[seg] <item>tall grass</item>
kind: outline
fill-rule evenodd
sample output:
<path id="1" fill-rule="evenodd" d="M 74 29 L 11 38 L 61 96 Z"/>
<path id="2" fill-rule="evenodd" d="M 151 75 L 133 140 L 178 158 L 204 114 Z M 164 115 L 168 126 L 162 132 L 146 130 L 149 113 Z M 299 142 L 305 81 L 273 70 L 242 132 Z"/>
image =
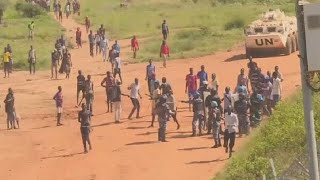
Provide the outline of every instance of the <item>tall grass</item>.
<path id="1" fill-rule="evenodd" d="M 258 17 L 257 15 L 267 10 L 272 6 L 267 3 L 250 0 L 234 1 L 236 0 L 205 0 L 201 1 L 185 0 L 157 0 L 135 1 L 130 1 L 128 8 L 120 8 L 119 4 L 119 0 L 110 0 L 106 1 L 100 0 L 82 0 L 82 5 L 81 16 L 76 18 L 78 22 L 83 23 L 85 16 L 89 16 L 93 24 L 93 30 L 97 29 L 100 24 L 105 24 L 109 38 L 116 39 L 128 38 L 135 34 L 140 39 L 148 36 L 148 40 L 142 43 L 143 47 L 138 55 L 138 61 L 143 61 L 149 58 L 158 59 L 159 50 L 161 42 L 161 24 L 164 18 L 167 20 L 170 31 L 168 42 L 172 52 L 172 58 L 177 58 L 192 57 L 210 54 L 222 49 L 229 48 L 236 43 L 244 40 L 243 27 Z M 277 0 L 277 5 L 272 5 L 273 8 L 284 7 L 286 11 L 294 12 L 294 7 L 289 3 L 283 3 L 284 1 Z M 208 31 L 203 34 L 204 29 Z"/>
<path id="2" fill-rule="evenodd" d="M 27 58 L 30 45 L 33 45 L 36 50 L 37 54 L 37 68 L 42 69 L 46 69 L 50 66 L 51 60 L 51 53 L 54 48 L 54 43 L 57 38 L 63 33 L 63 29 L 59 24 L 46 14 L 33 18 L 34 19 L 25 18 L 15 10 L 14 5 L 16 1 L 15 0 L 11 0 L 10 6 L 8 8 L 5 12 L 4 17 L 3 24 L 0 25 L 0 55 L 2 55 L 4 47 L 9 43 L 13 49 L 14 69 L 26 69 L 28 66 Z M 33 41 L 28 40 L 28 24 L 33 20 L 35 23 L 35 37 Z"/>

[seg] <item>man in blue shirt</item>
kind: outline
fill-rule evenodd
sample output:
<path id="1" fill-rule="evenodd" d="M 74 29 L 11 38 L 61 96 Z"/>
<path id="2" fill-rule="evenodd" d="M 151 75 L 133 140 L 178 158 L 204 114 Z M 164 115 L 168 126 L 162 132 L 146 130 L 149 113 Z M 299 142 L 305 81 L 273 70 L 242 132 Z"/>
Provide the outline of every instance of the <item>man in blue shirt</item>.
<path id="1" fill-rule="evenodd" d="M 117 54 L 120 54 L 120 46 L 117 42 L 117 40 L 115 40 L 115 44 L 113 44 L 112 48 L 115 50 Z"/>
<path id="2" fill-rule="evenodd" d="M 203 84 L 204 81 L 208 81 L 208 76 L 206 71 L 205 73 L 205 69 L 204 71 L 205 68 L 204 65 L 201 65 L 201 72 L 200 70 L 197 74 L 197 77 L 200 81 L 200 87 L 204 86 L 204 82 Z"/>

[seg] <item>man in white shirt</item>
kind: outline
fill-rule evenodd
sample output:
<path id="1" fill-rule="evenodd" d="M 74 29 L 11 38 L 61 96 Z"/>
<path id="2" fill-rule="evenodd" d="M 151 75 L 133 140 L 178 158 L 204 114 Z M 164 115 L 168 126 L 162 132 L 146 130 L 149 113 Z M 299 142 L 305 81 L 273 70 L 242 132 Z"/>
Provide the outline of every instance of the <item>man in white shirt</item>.
<path id="1" fill-rule="evenodd" d="M 278 74 L 274 74 L 272 75 L 273 77 L 273 83 L 272 87 L 271 96 L 273 100 L 273 108 L 274 108 L 281 98 L 281 94 L 282 90 L 281 85 L 281 79 L 276 75 Z"/>
<path id="2" fill-rule="evenodd" d="M 232 112 L 232 107 L 230 106 L 228 106 L 227 111 L 225 114 L 225 129 L 224 142 L 224 146 L 226 149 L 225 151 L 227 154 L 229 150 L 229 158 L 231 158 L 234 145 L 235 145 L 235 137 L 236 131 L 238 127 L 239 122 L 238 121 L 237 115 Z"/>
<path id="3" fill-rule="evenodd" d="M 115 59 L 115 60 L 114 64 L 115 62 L 114 67 L 114 73 L 113 75 L 115 79 L 116 77 L 116 75 L 119 74 L 119 77 L 122 84 L 121 69 L 121 60 L 118 53 L 117 52 Z"/>
<path id="4" fill-rule="evenodd" d="M 216 75 L 214 72 L 212 75 L 211 88 L 216 91 L 218 92 L 219 83 L 216 77 Z"/>
<path id="5" fill-rule="evenodd" d="M 133 108 L 131 112 L 128 117 L 128 119 L 131 119 L 132 116 L 136 109 L 137 111 L 136 118 L 140 118 L 139 114 L 140 110 L 139 96 L 141 100 L 142 98 L 140 94 L 140 87 L 138 78 L 135 78 L 135 82 L 131 84 L 128 88 L 129 91 L 130 89 L 130 98 L 132 102 L 133 106 Z"/>
<path id="6" fill-rule="evenodd" d="M 107 58 L 107 49 L 109 49 L 109 43 L 107 39 L 107 38 L 104 37 L 106 36 L 102 36 L 102 39 L 100 41 L 100 49 L 102 52 L 103 61 L 105 62 Z"/>

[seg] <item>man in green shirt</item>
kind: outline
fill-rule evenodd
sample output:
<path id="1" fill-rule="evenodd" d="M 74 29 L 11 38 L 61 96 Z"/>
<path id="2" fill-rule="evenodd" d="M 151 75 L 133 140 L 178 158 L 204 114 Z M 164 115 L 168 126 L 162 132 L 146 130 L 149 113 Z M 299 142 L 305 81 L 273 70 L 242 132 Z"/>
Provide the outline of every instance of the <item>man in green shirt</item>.
<path id="1" fill-rule="evenodd" d="M 30 21 L 32 22 L 28 24 L 29 34 L 29 41 L 30 39 L 33 40 L 34 32 L 34 21 Z"/>

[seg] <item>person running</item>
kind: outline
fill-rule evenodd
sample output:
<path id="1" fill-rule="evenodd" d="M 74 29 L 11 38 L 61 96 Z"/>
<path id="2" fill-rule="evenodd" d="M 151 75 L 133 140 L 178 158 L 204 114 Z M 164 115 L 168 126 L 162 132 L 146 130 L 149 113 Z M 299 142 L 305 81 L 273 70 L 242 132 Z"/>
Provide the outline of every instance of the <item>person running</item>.
<path id="1" fill-rule="evenodd" d="M 152 62 L 152 58 L 151 60 L 150 58 L 149 63 L 146 68 L 146 76 L 145 80 L 147 80 L 148 84 L 148 90 L 150 95 L 152 95 L 154 87 L 154 82 L 156 77 L 155 74 L 155 66 Z"/>
<path id="2" fill-rule="evenodd" d="M 77 82 L 77 105 L 81 105 L 79 103 L 79 95 L 81 91 L 82 93 L 82 98 L 86 97 L 85 96 L 85 76 L 83 75 L 81 70 L 78 71 Z"/>
<path id="3" fill-rule="evenodd" d="M 92 105 L 93 107 L 94 92 L 94 88 L 93 88 L 94 86 L 93 81 L 91 79 L 91 75 L 89 75 L 88 74 L 87 79 L 85 82 L 85 92 L 86 106 L 87 108 L 90 112 L 91 116 L 93 116 L 93 109 Z"/>
<path id="4" fill-rule="evenodd" d="M 166 67 L 166 62 L 168 58 L 169 56 L 170 58 L 170 50 L 165 40 L 163 40 L 160 50 L 160 59 L 162 56 L 163 60 L 163 67 L 167 68 Z"/>
<path id="5" fill-rule="evenodd" d="M 114 96 L 111 100 L 113 105 L 114 105 L 115 113 L 115 123 L 120 123 L 121 115 L 122 108 L 121 107 L 121 95 L 123 95 L 121 91 L 120 84 L 121 86 L 121 82 L 118 80 L 116 80 L 116 84 L 113 89 L 113 92 Z"/>
<path id="6" fill-rule="evenodd" d="M 225 127 L 224 138 L 224 142 L 225 152 L 228 153 L 229 151 L 229 158 L 233 157 L 232 156 L 233 148 L 235 144 L 236 135 L 236 131 L 238 127 L 239 123 L 237 115 L 232 112 L 232 107 L 230 106 L 228 106 L 227 110 L 225 113 Z"/>
<path id="7" fill-rule="evenodd" d="M 128 90 L 130 90 L 130 98 L 133 105 L 133 108 L 130 113 L 128 117 L 128 119 L 131 119 L 132 116 L 135 111 L 137 110 L 136 118 L 140 118 L 139 114 L 140 112 L 140 105 L 139 98 L 142 99 L 141 95 L 140 94 L 140 86 L 138 78 L 135 78 L 133 83 L 128 87 Z"/>
<path id="8" fill-rule="evenodd" d="M 193 99 L 186 101 L 182 101 L 180 102 L 187 103 L 192 103 L 193 105 L 193 113 L 192 130 L 192 137 L 195 137 L 196 135 L 197 124 L 198 124 L 199 134 L 197 135 L 201 136 L 202 135 L 203 123 L 204 117 L 204 113 L 203 108 L 204 110 L 203 103 L 203 102 L 201 98 L 200 97 L 200 93 L 196 92 L 195 92 L 193 96 Z"/>
<path id="9" fill-rule="evenodd" d="M 4 101 L 5 105 L 5 111 L 7 114 L 7 129 L 12 129 L 12 128 L 16 129 L 15 122 L 16 117 L 14 116 L 16 115 L 15 112 L 15 99 L 13 93 L 13 91 L 10 87 L 8 90 L 8 95 L 7 93 L 6 97 Z"/>
<path id="10" fill-rule="evenodd" d="M 97 33 L 95 35 L 96 49 L 96 56 L 97 56 L 98 52 L 101 52 L 100 43 L 101 39 L 102 39 L 101 35 L 98 30 Z"/>
<path id="11" fill-rule="evenodd" d="M 76 33 L 76 43 L 78 48 L 81 47 L 82 49 L 82 40 L 81 39 L 82 33 L 79 27 L 78 26 Z"/>
<path id="12" fill-rule="evenodd" d="M 90 32 L 88 36 L 90 47 L 90 56 L 94 57 L 92 56 L 94 56 L 93 50 L 94 52 L 95 38 L 93 34 L 92 30 L 90 30 Z"/>
<path id="13" fill-rule="evenodd" d="M 163 22 L 161 26 L 162 27 L 162 31 L 163 39 L 166 40 L 169 34 L 169 30 L 168 26 L 165 19 L 164 21 L 163 19 Z"/>
<path id="14" fill-rule="evenodd" d="M 243 134 L 249 135 L 250 131 L 250 121 L 248 117 L 248 111 L 250 107 L 250 103 L 246 100 L 246 96 L 244 93 L 240 93 L 239 96 L 239 100 L 237 100 L 234 104 L 234 108 L 238 118 L 239 122 L 239 137 L 242 137 Z"/>
<path id="15" fill-rule="evenodd" d="M 10 65 L 11 53 L 7 51 L 7 48 L 4 48 L 3 60 L 4 68 L 4 74 L 5 74 L 4 78 L 8 77 L 9 79 L 10 69 Z"/>
<path id="16" fill-rule="evenodd" d="M 118 74 L 121 82 L 122 84 L 123 80 L 122 82 L 121 69 L 121 57 L 120 59 L 119 54 L 117 54 L 115 60 L 114 73 L 114 77 L 115 79 L 117 74 Z"/>
<path id="17" fill-rule="evenodd" d="M 200 83 L 199 82 L 200 86 L 200 87 L 204 86 L 203 82 L 206 81 L 208 81 L 208 75 L 206 71 L 205 73 L 205 66 L 203 65 L 201 65 L 201 69 L 197 74 L 197 78 L 199 79 Z"/>
<path id="18" fill-rule="evenodd" d="M 160 87 L 161 93 L 162 91 L 162 95 L 168 94 L 171 90 L 172 91 L 171 85 L 168 83 L 167 82 L 166 77 L 162 77 L 162 83 Z"/>
<path id="19" fill-rule="evenodd" d="M 177 112 L 176 101 L 172 91 L 171 89 L 167 95 L 166 94 L 167 98 L 166 103 L 167 103 L 169 108 L 171 112 L 171 115 L 170 113 L 168 120 L 171 116 L 172 117 L 174 121 L 177 125 L 177 130 L 180 129 L 180 125 L 177 118 Z"/>
<path id="20" fill-rule="evenodd" d="M 29 33 L 29 37 L 28 35 L 29 40 L 33 40 L 34 34 L 34 21 L 31 21 L 28 25 Z"/>
<path id="21" fill-rule="evenodd" d="M 166 98 L 167 97 L 164 96 L 160 97 L 159 101 L 156 105 L 155 110 L 156 115 L 157 113 L 159 125 L 158 134 L 158 141 L 164 142 L 168 142 L 166 139 L 166 127 L 168 119 L 170 114 L 173 114 L 173 112 L 171 112 L 169 107 L 168 106 L 166 102 Z"/>
<path id="22" fill-rule="evenodd" d="M 66 74 L 66 79 L 69 79 L 72 65 L 71 55 L 68 50 L 67 48 L 65 52 L 63 55 L 61 66 L 59 72 L 61 73 L 65 72 Z"/>
<path id="23" fill-rule="evenodd" d="M 133 38 L 131 40 L 131 49 L 133 52 L 133 58 L 136 58 L 137 52 L 139 50 L 139 46 L 138 41 L 136 37 L 137 36 L 133 36 Z"/>
<path id="24" fill-rule="evenodd" d="M 161 96 L 160 84 L 159 81 L 156 80 L 154 83 L 154 89 L 150 97 L 152 98 L 149 100 L 152 100 L 152 111 L 151 113 L 152 117 L 152 121 L 150 126 L 148 127 L 154 127 L 154 124 L 156 113 L 155 111 L 156 105 L 159 101 L 159 99 Z"/>
<path id="25" fill-rule="evenodd" d="M 82 103 L 82 109 L 78 114 L 78 122 L 81 124 L 80 129 L 81 134 L 82 138 L 82 140 L 84 148 L 84 153 L 88 153 L 87 146 L 87 142 L 89 146 L 89 150 L 92 150 L 92 146 L 90 140 L 90 136 L 91 128 L 90 124 L 91 120 L 91 116 L 89 111 L 84 103 Z"/>
<path id="26" fill-rule="evenodd" d="M 53 79 L 55 73 L 55 79 L 57 79 L 58 69 L 58 63 L 60 56 L 59 52 L 56 49 L 52 52 L 51 57 L 51 79 Z"/>
<path id="27" fill-rule="evenodd" d="M 212 78 L 211 83 L 211 88 L 217 91 L 218 93 L 219 83 L 218 81 L 215 73 L 212 73 L 211 78 Z"/>
<path id="28" fill-rule="evenodd" d="M 120 45 L 119 45 L 117 40 L 114 41 L 116 42 L 112 45 L 112 49 L 113 49 L 116 51 L 114 52 L 120 55 Z"/>
<path id="29" fill-rule="evenodd" d="M 219 110 L 218 103 L 216 101 L 212 101 L 211 103 L 211 107 L 209 109 L 209 119 L 211 120 L 213 133 L 214 145 L 212 148 L 216 148 L 221 147 L 220 131 L 221 117 L 221 111 Z"/>
<path id="30" fill-rule="evenodd" d="M 102 52 L 103 62 L 105 62 L 107 58 L 107 49 L 109 49 L 109 44 L 107 38 L 104 37 L 106 36 L 102 36 L 102 38 L 100 42 L 100 48 Z"/>
<path id="31" fill-rule="evenodd" d="M 186 75 L 186 79 L 184 80 L 186 80 L 185 93 L 188 94 L 189 101 L 190 100 L 191 100 L 194 94 L 197 90 L 197 76 L 193 74 L 193 68 L 191 68 L 189 69 L 189 73 L 190 74 Z M 191 112 L 191 104 L 189 104 L 189 109 Z"/>
<path id="32" fill-rule="evenodd" d="M 103 87 L 105 87 L 106 91 L 106 95 L 107 108 L 108 108 L 107 112 L 109 112 L 110 107 L 111 109 L 111 113 L 112 111 L 111 94 L 113 90 L 114 84 L 115 86 L 115 81 L 113 77 L 112 76 L 110 71 L 107 71 L 107 76 L 102 80 L 101 85 Z"/>
<path id="33" fill-rule="evenodd" d="M 90 29 L 91 23 L 90 18 L 89 20 L 88 16 L 86 16 L 85 21 L 85 25 L 87 34 L 88 34 Z"/>
<path id="34" fill-rule="evenodd" d="M 32 45 L 31 44 L 30 49 L 28 53 L 28 59 L 30 74 L 35 74 L 35 69 L 36 61 L 37 55 L 36 57 L 36 52 Z"/>
<path id="35" fill-rule="evenodd" d="M 61 122 L 62 115 L 63 109 L 62 111 L 63 106 L 63 102 L 62 87 L 60 86 L 58 86 L 58 92 L 54 95 L 53 99 L 54 99 L 56 103 L 57 113 L 57 126 L 59 126 L 64 125 Z"/>

